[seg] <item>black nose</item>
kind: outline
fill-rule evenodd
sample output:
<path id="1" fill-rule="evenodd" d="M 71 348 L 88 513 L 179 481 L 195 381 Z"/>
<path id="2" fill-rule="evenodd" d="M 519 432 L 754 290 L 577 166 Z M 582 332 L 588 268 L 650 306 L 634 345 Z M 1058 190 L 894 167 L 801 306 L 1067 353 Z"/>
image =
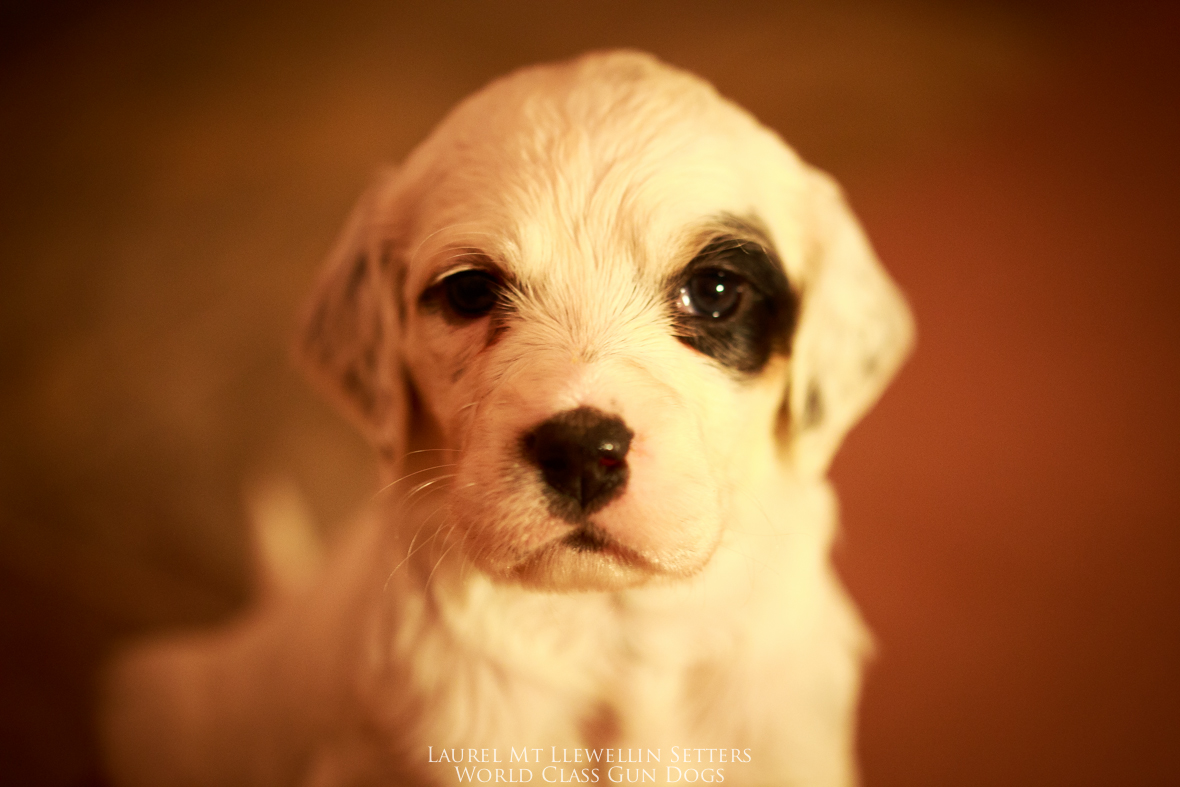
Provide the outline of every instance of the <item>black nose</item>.
<path id="1" fill-rule="evenodd" d="M 601 508 L 623 490 L 629 474 L 625 459 L 633 434 L 621 419 L 590 407 L 581 407 L 560 413 L 547 420 L 525 436 L 523 441 L 525 454 L 540 470 L 549 489 L 556 494 L 550 496 L 557 514 L 568 519 L 576 519 Z"/>

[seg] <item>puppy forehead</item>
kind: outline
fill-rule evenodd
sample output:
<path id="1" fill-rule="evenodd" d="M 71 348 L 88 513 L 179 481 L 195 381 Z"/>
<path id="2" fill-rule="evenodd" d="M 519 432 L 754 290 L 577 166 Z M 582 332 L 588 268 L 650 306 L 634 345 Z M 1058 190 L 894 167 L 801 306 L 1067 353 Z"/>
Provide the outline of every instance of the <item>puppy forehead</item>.
<path id="1" fill-rule="evenodd" d="M 556 274 L 594 273 L 628 267 L 643 277 L 661 279 L 686 261 L 685 255 L 724 217 L 753 217 L 788 261 L 796 257 L 788 249 L 798 245 L 798 227 L 783 219 L 794 214 L 802 181 L 800 163 L 780 139 L 701 80 L 642 55 L 624 53 L 588 57 L 565 65 L 529 69 L 495 83 L 459 106 L 407 163 L 408 175 L 416 180 L 414 257 L 434 270 L 457 258 L 454 249 L 480 249 L 524 280 L 540 283 Z M 417 279 L 431 276 L 430 270 L 410 274 Z"/>

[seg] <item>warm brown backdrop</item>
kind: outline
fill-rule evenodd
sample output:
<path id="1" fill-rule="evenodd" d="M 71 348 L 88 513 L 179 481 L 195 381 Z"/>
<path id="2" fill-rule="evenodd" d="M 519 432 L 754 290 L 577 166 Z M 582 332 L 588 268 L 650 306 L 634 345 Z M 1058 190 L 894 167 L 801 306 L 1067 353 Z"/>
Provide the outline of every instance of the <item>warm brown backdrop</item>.
<path id="1" fill-rule="evenodd" d="M 241 487 L 273 471 L 298 478 L 327 531 L 361 501 L 374 480 L 364 447 L 288 370 L 283 352 L 294 312 L 349 205 L 378 163 L 399 160 L 455 100 L 511 67 L 609 45 L 641 46 L 707 77 L 842 180 L 886 263 L 910 295 L 919 320 L 919 349 L 877 410 L 851 436 L 833 471 L 846 511 L 837 563 L 879 638 L 862 711 L 861 746 L 867 785 L 1180 785 L 1180 490 L 1177 417 L 1180 272 L 1180 18 L 1164 6 L 1050 3 L 830 2 L 826 3 L 536 2 L 243 7 L 228 3 L 186 9 L 60 2 L 0 2 L 0 619 L 0 782 L 66 786 L 98 781 L 89 721 L 92 670 L 121 636 L 226 616 L 246 595 Z"/>

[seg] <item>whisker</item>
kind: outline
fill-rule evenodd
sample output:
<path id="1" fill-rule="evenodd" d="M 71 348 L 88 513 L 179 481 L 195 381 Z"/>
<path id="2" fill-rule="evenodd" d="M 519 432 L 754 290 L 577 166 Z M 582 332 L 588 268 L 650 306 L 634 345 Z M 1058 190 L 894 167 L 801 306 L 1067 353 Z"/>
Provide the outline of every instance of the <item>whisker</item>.
<path id="1" fill-rule="evenodd" d="M 411 498 L 424 490 L 435 491 L 428 488 L 439 482 L 457 477 L 457 474 L 446 474 L 421 483 L 416 486 L 406 494 L 402 501 L 404 503 L 410 502 Z"/>
<path id="2" fill-rule="evenodd" d="M 424 584 L 424 588 L 429 588 L 433 576 L 449 552 L 456 546 L 452 543 L 442 554 L 436 562 Z"/>
<path id="3" fill-rule="evenodd" d="M 406 558 L 395 567 L 394 571 L 412 555 L 415 550 L 414 545 L 422 531 L 429 522 L 431 518 L 447 505 L 445 502 L 423 518 L 411 539 L 408 549 Z M 413 492 L 407 495 L 405 500 L 403 500 L 403 504 L 410 502 L 409 499 Z M 416 492 L 434 481 L 419 486 L 415 491 Z M 438 535 L 437 532 L 425 541 L 428 541 Z M 439 489 L 431 489 L 430 491 L 439 491 Z M 388 578 L 386 584 L 388 584 Z"/>
<path id="4" fill-rule="evenodd" d="M 408 473 L 389 483 L 377 490 L 370 499 L 371 502 L 391 489 L 398 484 L 416 475 L 446 468 L 457 467 L 459 463 L 442 463 L 444 464 L 435 465 Z"/>
<path id="5" fill-rule="evenodd" d="M 460 582 L 465 581 L 466 577 L 466 570 L 471 561 L 466 558 L 466 544 L 471 532 L 466 530 L 460 543 L 461 549 L 461 554 L 464 558 L 460 568 Z"/>
<path id="6" fill-rule="evenodd" d="M 413 536 L 404 558 L 396 564 L 390 572 L 383 587 L 383 593 L 387 591 L 390 582 L 398 570 L 415 554 L 439 536 L 440 531 L 436 531 L 431 535 L 425 539 L 415 548 L 414 544 L 418 536 L 429 521 L 429 520 L 446 507 L 445 503 L 438 507 L 425 518 Z"/>

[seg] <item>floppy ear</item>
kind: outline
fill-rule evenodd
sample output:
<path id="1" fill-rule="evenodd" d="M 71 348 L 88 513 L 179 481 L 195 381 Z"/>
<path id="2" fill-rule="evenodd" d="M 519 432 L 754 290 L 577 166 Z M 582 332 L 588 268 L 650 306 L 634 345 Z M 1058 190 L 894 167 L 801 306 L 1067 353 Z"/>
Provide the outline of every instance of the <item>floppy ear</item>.
<path id="1" fill-rule="evenodd" d="M 409 396 L 401 361 L 400 330 L 397 278 L 400 269 L 393 260 L 392 210 L 386 197 L 394 175 L 386 174 L 360 198 L 329 257 L 306 310 L 296 354 L 301 367 L 316 386 L 348 416 L 387 458 L 400 458 L 405 449 Z"/>
<path id="2" fill-rule="evenodd" d="M 801 473 L 819 475 L 825 473 L 845 433 L 875 402 L 906 357 L 913 342 L 913 320 L 905 300 L 876 257 L 835 182 L 825 174 L 809 167 L 806 171 L 813 237 L 803 287 L 802 309 L 792 347 L 786 450 Z"/>

